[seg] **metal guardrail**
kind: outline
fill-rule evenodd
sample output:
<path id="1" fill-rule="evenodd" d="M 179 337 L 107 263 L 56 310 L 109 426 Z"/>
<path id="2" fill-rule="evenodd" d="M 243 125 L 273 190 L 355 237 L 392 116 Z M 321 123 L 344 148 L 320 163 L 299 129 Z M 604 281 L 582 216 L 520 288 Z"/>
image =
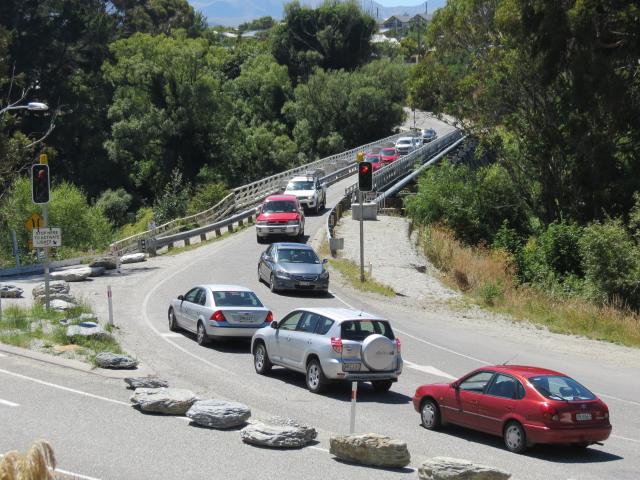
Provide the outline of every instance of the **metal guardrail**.
<path id="1" fill-rule="evenodd" d="M 141 242 L 147 243 L 147 239 L 157 239 L 172 235 L 193 225 L 200 227 L 209 225 L 230 215 L 234 212 L 255 205 L 271 194 L 277 193 L 282 189 L 289 178 L 314 168 L 320 168 L 329 173 L 322 179 L 330 185 L 355 172 L 357 167 L 355 163 L 357 152 L 365 150 L 388 143 L 392 143 L 398 138 L 407 134 L 403 132 L 358 147 L 350 150 L 305 164 L 234 189 L 228 196 L 216 205 L 205 211 L 191 216 L 173 220 L 149 230 L 114 242 L 110 245 L 110 250 L 113 254 L 120 255 L 140 250 Z"/>
<path id="2" fill-rule="evenodd" d="M 457 130 L 423 146 L 411 153 L 382 168 L 373 174 L 373 191 L 379 191 L 397 180 L 409 174 L 412 180 L 424 169 L 432 165 L 454 148 L 465 138 L 461 131 Z M 326 225 L 326 233 L 331 253 L 334 257 L 337 250 L 343 248 L 343 239 L 334 237 L 334 230 L 343 213 L 351 208 L 351 204 L 358 190 L 358 182 L 345 189 L 345 194 L 342 200 L 329 212 Z M 386 197 L 386 191 L 372 201 L 379 205 Z M 417 170 L 415 167 L 416 163 L 422 164 Z M 398 183 L 406 184 L 410 181 L 403 181 Z M 416 173 L 411 173 L 414 169 Z"/>

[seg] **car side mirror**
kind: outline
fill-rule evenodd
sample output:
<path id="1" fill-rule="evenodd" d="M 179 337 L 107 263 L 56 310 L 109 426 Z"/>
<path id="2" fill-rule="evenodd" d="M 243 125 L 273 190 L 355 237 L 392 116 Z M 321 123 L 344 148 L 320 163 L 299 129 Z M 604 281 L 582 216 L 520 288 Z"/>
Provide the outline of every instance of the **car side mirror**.
<path id="1" fill-rule="evenodd" d="M 278 327 L 278 322 L 276 321 L 272 321 L 270 325 L 272 329 L 277 329 Z"/>
<path id="2" fill-rule="evenodd" d="M 184 300 L 184 296 L 182 295 L 178 295 L 177 299 L 182 301 Z"/>
<path id="3" fill-rule="evenodd" d="M 328 259 L 325 258 L 322 260 L 322 264 L 326 264 L 328 263 Z"/>

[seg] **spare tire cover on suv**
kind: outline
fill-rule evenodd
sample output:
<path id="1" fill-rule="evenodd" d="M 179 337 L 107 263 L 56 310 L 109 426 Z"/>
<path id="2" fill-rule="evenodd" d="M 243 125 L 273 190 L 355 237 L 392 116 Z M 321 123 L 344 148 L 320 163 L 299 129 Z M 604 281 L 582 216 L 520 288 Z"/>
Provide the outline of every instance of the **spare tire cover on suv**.
<path id="1" fill-rule="evenodd" d="M 394 342 L 383 335 L 377 334 L 371 334 L 362 342 L 362 359 L 366 366 L 371 370 L 386 371 L 395 369 L 396 353 L 396 347 Z"/>

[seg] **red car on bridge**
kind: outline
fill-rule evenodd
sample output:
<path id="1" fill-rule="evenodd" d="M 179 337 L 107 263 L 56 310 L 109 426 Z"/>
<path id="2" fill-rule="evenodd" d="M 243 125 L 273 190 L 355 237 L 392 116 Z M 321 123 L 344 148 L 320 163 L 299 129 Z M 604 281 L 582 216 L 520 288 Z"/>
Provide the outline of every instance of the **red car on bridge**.
<path id="1" fill-rule="evenodd" d="M 566 375 L 555 371 L 528 366 L 500 365 L 480 368 L 449 384 L 432 384 L 418 387 L 413 398 L 414 408 L 420 413 L 423 427 L 434 430 L 448 422 L 502 437 L 508 450 L 519 453 L 534 444 L 570 444 L 582 448 L 604 441 L 610 436 L 612 428 L 607 405 L 585 387 Z"/>
<path id="2" fill-rule="evenodd" d="M 381 149 L 380 154 L 383 165 L 389 164 L 400 158 L 400 154 L 398 152 L 395 147 L 386 147 Z"/>

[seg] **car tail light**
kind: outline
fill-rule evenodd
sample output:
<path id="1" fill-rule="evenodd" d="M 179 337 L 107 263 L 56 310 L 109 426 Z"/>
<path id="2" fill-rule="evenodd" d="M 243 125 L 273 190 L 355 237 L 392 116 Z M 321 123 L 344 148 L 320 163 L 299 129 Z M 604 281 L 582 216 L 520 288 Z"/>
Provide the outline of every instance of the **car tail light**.
<path id="1" fill-rule="evenodd" d="M 401 352 L 401 342 L 399 338 L 396 338 L 395 341 L 397 349 L 397 353 L 400 354 Z"/>
<path id="2" fill-rule="evenodd" d="M 607 406 L 603 404 L 602 406 L 601 404 L 601 410 L 595 411 L 595 417 L 598 419 L 608 419 L 609 417 L 609 412 Z"/>
<path id="3" fill-rule="evenodd" d="M 273 320 L 273 315 L 271 311 L 269 311 L 265 319 L 265 322 L 272 322 Z"/>
<path id="4" fill-rule="evenodd" d="M 331 345 L 334 352 L 342 354 L 343 346 L 341 338 L 337 337 L 331 337 Z"/>
<path id="5" fill-rule="evenodd" d="M 219 322 L 226 321 L 226 319 L 222 311 L 220 310 L 216 311 L 215 311 L 210 318 L 210 320 L 218 321 Z"/>
<path id="6" fill-rule="evenodd" d="M 542 408 L 542 415 L 545 420 L 550 421 L 559 421 L 559 413 L 557 409 L 551 406 L 545 404 Z"/>

